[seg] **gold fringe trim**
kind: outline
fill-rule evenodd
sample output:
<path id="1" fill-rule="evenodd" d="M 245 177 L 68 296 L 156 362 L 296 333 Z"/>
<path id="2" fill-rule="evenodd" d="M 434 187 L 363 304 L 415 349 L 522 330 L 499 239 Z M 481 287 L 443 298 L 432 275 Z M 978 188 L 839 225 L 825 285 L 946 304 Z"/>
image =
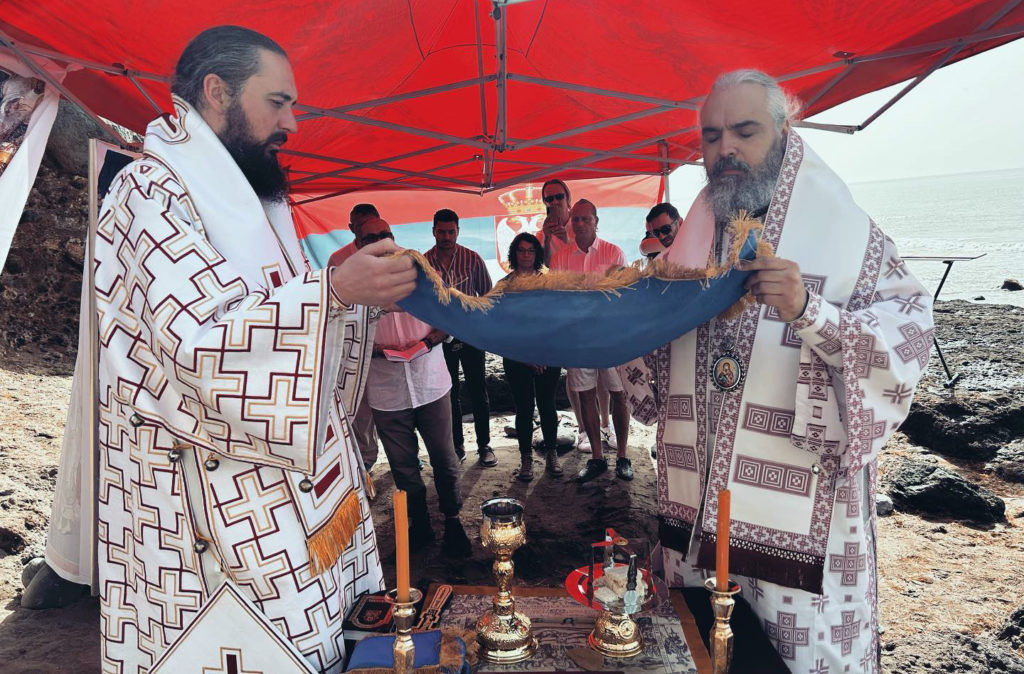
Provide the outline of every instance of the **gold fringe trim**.
<path id="1" fill-rule="evenodd" d="M 347 547 L 354 533 L 363 520 L 357 492 L 353 491 L 348 494 L 337 508 L 327 524 L 307 539 L 307 546 L 311 567 L 315 574 L 321 574 L 335 564 Z"/>
<path id="2" fill-rule="evenodd" d="M 736 266 L 743 245 L 752 231 L 762 229 L 762 222 L 748 217 L 744 210 L 731 222 L 728 231 L 732 245 L 725 262 L 721 265 L 711 264 L 702 269 L 684 267 L 660 258 L 643 265 L 642 261 L 635 262 L 630 266 L 612 269 L 603 275 L 569 272 L 550 272 L 544 268 L 540 274 L 525 276 L 516 275 L 498 282 L 490 292 L 482 296 L 472 296 L 448 287 L 422 253 L 408 249 L 395 254 L 409 256 L 422 270 L 432 285 L 441 304 L 448 305 L 453 299 L 458 301 L 465 310 L 489 311 L 494 305 L 495 301 L 507 293 L 543 290 L 574 291 L 597 291 L 617 296 L 641 279 L 650 278 L 665 280 L 694 280 L 706 282 L 724 275 Z M 727 318 L 739 314 L 755 300 L 748 292 L 744 297 L 723 313 Z M 770 244 L 759 240 L 757 251 L 759 257 L 770 257 L 775 254 Z"/>
<path id="3" fill-rule="evenodd" d="M 466 659 L 471 668 L 475 671 L 479 661 L 479 656 L 480 646 L 477 640 L 477 634 L 475 630 L 471 629 L 466 629 L 460 633 L 452 628 L 448 628 L 444 630 L 453 629 L 453 634 L 460 637 L 464 642 L 466 649 Z"/>
<path id="4" fill-rule="evenodd" d="M 451 670 L 458 671 L 464 656 L 470 666 L 474 669 L 477 663 L 477 658 L 474 656 L 472 660 L 469 659 L 469 644 L 465 642 L 463 630 L 452 628 L 441 628 L 442 637 L 439 661 L 440 665 Z M 465 657 L 461 652 L 456 639 L 462 639 L 466 650 Z"/>

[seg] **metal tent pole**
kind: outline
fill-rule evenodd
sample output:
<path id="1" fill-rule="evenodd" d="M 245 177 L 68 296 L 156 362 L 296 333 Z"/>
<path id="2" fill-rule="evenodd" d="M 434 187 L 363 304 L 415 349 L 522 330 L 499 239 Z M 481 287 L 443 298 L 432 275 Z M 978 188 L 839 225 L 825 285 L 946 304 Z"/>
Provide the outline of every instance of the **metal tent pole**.
<path id="1" fill-rule="evenodd" d="M 493 149 L 498 152 L 504 152 L 507 148 L 508 125 L 507 114 L 507 70 L 506 21 L 504 12 L 507 2 L 503 0 L 495 0 L 492 4 L 492 16 L 495 22 L 495 46 L 497 66 L 496 88 L 497 96 L 497 110 L 496 127 L 494 136 Z"/>

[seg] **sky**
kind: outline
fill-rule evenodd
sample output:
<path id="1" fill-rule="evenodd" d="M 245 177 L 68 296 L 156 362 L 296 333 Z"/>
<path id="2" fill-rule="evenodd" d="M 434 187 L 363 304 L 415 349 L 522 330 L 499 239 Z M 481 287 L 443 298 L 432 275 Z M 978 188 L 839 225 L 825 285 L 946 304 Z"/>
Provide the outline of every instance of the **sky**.
<path id="1" fill-rule="evenodd" d="M 936 71 L 865 129 L 852 135 L 806 129 L 799 131 L 813 148 L 847 183 L 1024 167 L 1024 38 Z M 899 84 L 855 99 L 812 117 L 810 121 L 841 124 L 860 124 L 903 87 Z M 688 204 L 704 182 L 702 167 L 681 167 L 670 176 L 670 196 L 674 203 Z"/>

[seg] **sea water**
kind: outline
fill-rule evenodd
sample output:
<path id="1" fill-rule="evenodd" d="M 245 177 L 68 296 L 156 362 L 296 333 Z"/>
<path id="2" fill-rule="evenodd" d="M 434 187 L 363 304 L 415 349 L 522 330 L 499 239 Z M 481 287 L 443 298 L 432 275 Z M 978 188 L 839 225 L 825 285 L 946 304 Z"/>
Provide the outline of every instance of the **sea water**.
<path id="1" fill-rule="evenodd" d="M 1011 278 L 1024 281 L 1024 169 L 1009 170 L 854 183 L 849 186 L 855 199 L 896 243 L 901 255 L 908 256 L 985 256 L 975 260 L 954 263 L 940 293 L 940 299 L 975 299 L 984 296 L 984 302 L 1024 305 L 1024 291 L 1012 292 L 1000 289 L 1004 279 Z M 908 267 L 930 292 L 934 292 L 946 268 L 942 262 L 908 261 Z"/>

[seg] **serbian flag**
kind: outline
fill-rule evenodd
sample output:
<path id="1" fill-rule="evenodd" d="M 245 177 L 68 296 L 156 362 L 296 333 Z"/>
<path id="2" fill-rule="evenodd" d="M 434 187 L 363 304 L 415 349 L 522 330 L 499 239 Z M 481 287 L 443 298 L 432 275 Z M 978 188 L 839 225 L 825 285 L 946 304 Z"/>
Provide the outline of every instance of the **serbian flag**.
<path id="1" fill-rule="evenodd" d="M 521 232 L 536 233 L 540 230 L 547 213 L 541 195 L 543 180 L 494 191 L 482 195 L 439 190 L 384 190 L 355 192 L 342 195 L 297 194 L 292 196 L 293 216 L 297 233 L 307 258 L 314 267 L 322 267 L 333 252 L 350 242 L 353 237 L 349 230 L 349 213 L 356 203 L 371 203 L 391 226 L 397 244 L 402 247 L 424 252 L 433 246 L 432 225 L 433 213 L 443 208 L 454 210 L 461 220 L 458 243 L 480 254 L 495 282 L 507 273 L 507 253 L 512 239 Z M 639 245 L 645 235 L 645 216 L 659 198 L 660 177 L 644 175 L 569 181 L 571 199 L 587 198 L 597 206 L 600 219 L 598 236 L 621 247 L 629 259 L 640 258 Z"/>

